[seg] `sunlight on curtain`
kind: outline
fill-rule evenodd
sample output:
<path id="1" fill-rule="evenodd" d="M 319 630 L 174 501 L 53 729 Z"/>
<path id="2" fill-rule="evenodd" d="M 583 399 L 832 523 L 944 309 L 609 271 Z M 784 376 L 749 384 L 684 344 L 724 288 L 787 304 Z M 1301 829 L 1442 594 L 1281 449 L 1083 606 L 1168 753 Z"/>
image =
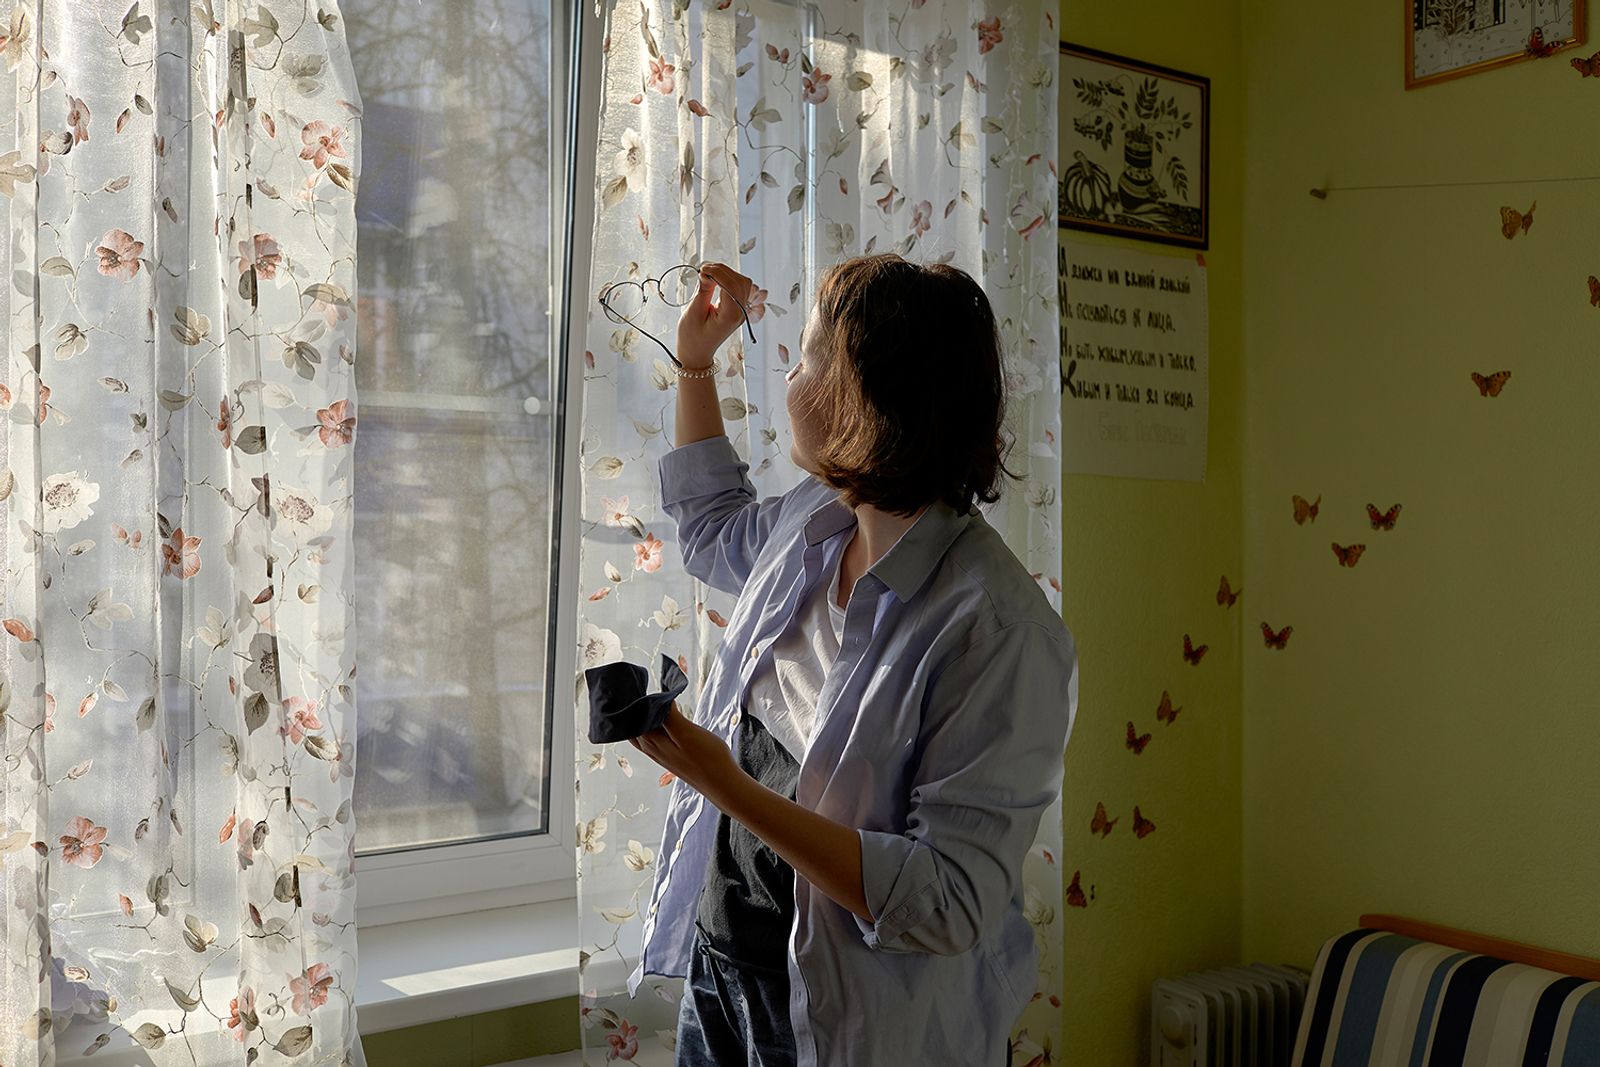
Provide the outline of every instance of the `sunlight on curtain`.
<path id="1" fill-rule="evenodd" d="M 356 1063 L 352 784 L 355 738 L 352 524 L 356 223 L 362 113 L 337 0 L 264 0 L 246 5 L 166 0 L 37 0 L 11 8 L 0 43 L 0 195 L 6 196 L 11 235 L 3 254 L 8 362 L 0 388 L 0 555 L 4 584 L 0 821 L 0 1063 L 28 1067 L 134 1042 L 155 1065 Z"/>
<path id="2" fill-rule="evenodd" d="M 600 314 L 594 296 L 608 281 L 653 275 L 682 260 L 726 260 L 763 287 L 751 309 L 759 341 L 752 349 L 736 335 L 723 350 L 722 412 L 761 496 L 782 493 L 801 477 L 791 463 L 783 384 L 820 271 L 843 258 L 879 250 L 959 266 L 982 283 L 994 306 L 1006 347 L 1014 467 L 1026 477 L 985 513 L 1060 610 L 1060 478 L 1055 221 L 1057 32 L 1050 12 L 1015 3 L 991 10 L 960 0 L 929 0 L 891 7 L 834 0 L 803 6 L 766 0 L 689 6 L 629 1 L 609 7 L 598 166 L 595 246 L 585 309 L 590 324 L 585 361 L 578 671 L 573 712 L 577 720 L 584 1042 L 625 1057 L 643 1035 L 673 1035 L 682 981 L 651 978 L 631 1000 L 624 985 L 639 953 L 640 909 L 652 883 L 667 796 L 659 771 L 629 746 L 592 747 L 584 739 L 583 668 L 621 658 L 655 667 L 662 652 L 679 660 L 697 697 L 734 598 L 699 584 L 681 569 L 672 525 L 658 503 L 657 461 L 671 446 L 675 380 L 668 362 L 650 341 Z M 1025 871 L 1027 911 L 1040 945 L 1038 989 L 1014 1036 L 1016 1063 L 1060 1045 L 1061 946 L 1060 804 L 1046 814 Z M 670 308 L 641 324 L 665 339 L 674 336 Z"/>

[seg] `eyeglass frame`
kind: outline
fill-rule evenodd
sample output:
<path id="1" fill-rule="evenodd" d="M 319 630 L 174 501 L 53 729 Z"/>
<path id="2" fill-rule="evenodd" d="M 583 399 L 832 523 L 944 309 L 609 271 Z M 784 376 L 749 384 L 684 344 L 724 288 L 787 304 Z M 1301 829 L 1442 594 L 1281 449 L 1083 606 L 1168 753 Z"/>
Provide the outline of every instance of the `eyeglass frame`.
<path id="1" fill-rule="evenodd" d="M 658 299 L 669 307 L 681 308 L 689 305 L 676 305 L 667 300 L 659 284 L 667 275 L 684 268 L 694 269 L 698 276 L 702 268 L 693 263 L 682 263 L 669 268 L 659 276 L 610 282 L 601 288 L 598 298 L 604 312 L 611 321 L 629 326 L 658 344 L 678 368 L 684 366 L 663 342 L 628 317 L 611 307 L 609 297 L 618 287 L 626 285 L 638 285 L 644 294 L 648 284 L 655 283 Z M 733 299 L 744 315 L 744 322 L 752 344 L 757 342 L 746 304 L 723 287 L 723 293 Z"/>

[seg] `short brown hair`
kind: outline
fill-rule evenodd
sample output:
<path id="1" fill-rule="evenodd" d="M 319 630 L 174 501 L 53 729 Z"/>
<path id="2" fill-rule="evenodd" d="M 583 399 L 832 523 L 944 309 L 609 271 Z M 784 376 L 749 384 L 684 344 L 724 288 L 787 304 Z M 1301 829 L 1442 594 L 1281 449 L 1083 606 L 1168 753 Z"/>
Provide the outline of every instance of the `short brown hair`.
<path id="1" fill-rule="evenodd" d="M 1001 462 L 1009 449 L 1002 437 L 1005 403 L 1002 351 L 992 308 L 982 288 L 964 271 L 948 265 L 918 265 L 890 253 L 855 258 L 829 268 L 821 279 L 817 301 L 819 336 L 807 342 L 827 352 L 807 401 L 824 414 L 814 461 L 820 476 L 850 508 L 864 503 L 903 517 L 938 499 L 964 514 L 975 499 L 987 504 L 999 500 L 1003 475 L 1020 478 Z"/>

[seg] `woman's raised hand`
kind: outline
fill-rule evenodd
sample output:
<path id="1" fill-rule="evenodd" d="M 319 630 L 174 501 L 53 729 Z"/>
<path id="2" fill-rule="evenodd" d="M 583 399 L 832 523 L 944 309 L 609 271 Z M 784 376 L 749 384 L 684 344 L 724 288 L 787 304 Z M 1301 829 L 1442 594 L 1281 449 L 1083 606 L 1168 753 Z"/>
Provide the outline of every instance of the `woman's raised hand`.
<path id="1" fill-rule="evenodd" d="M 698 290 L 683 310 L 678 326 L 678 358 L 685 367 L 698 369 L 708 366 L 720 345 L 742 327 L 745 313 L 739 304 L 747 304 L 757 290 L 753 281 L 726 264 L 714 262 L 701 265 Z"/>

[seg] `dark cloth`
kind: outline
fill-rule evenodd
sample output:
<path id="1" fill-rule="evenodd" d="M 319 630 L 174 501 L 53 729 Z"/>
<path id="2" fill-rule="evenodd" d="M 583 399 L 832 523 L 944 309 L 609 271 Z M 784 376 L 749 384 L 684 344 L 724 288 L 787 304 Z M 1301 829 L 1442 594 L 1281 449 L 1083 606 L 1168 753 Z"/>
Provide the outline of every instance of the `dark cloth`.
<path id="1" fill-rule="evenodd" d="M 740 967 L 707 944 L 703 933 L 696 931 L 677 1022 L 675 1064 L 679 1067 L 793 1067 L 797 1057 L 789 1010 L 788 973 L 774 974 Z"/>
<path id="2" fill-rule="evenodd" d="M 659 677 L 664 691 L 647 693 L 648 673 L 646 668 L 624 660 L 587 668 L 585 674 L 590 706 L 589 741 L 595 744 L 621 742 L 640 736 L 665 724 L 672 704 L 687 686 L 687 677 L 671 658 L 662 653 Z"/>
<path id="3" fill-rule="evenodd" d="M 746 968 L 787 973 L 788 943 L 795 913 L 793 868 L 743 825 L 719 811 L 714 840 L 697 909 L 697 920 L 711 948 Z M 738 765 L 764 786 L 793 800 L 799 765 L 756 717 L 744 712 L 738 725 L 736 760 Z"/>

